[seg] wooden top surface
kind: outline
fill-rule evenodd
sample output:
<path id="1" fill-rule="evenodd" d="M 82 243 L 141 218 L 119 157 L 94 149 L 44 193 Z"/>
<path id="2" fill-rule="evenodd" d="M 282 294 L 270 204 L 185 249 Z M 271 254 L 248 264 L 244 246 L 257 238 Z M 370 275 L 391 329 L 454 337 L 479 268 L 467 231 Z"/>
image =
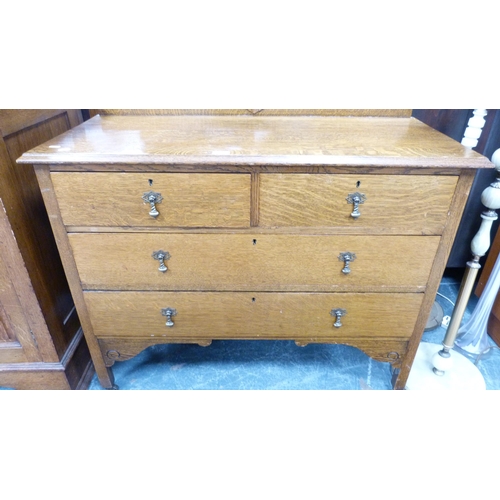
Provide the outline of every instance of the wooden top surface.
<path id="1" fill-rule="evenodd" d="M 429 167 L 489 168 L 493 165 L 483 156 L 438 132 L 414 118 L 367 117 L 269 116 L 110 116 L 96 116 L 64 134 L 23 154 L 17 163 L 26 164 L 49 164 L 58 165 L 68 163 L 86 164 L 105 163 L 121 164 L 218 165 L 312 165 Z"/>
<path id="2" fill-rule="evenodd" d="M 412 117 L 412 109 L 243 109 L 238 109 L 106 109 L 90 110 L 90 116 L 101 115 L 249 115 L 270 116 L 360 116 Z"/>

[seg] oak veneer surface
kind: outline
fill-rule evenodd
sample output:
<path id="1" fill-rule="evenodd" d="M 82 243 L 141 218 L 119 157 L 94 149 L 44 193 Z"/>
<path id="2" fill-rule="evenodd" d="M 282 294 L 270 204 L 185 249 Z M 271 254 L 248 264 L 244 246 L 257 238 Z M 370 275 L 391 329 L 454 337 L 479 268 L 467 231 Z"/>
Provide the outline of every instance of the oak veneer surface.
<path id="1" fill-rule="evenodd" d="M 395 370 L 394 388 L 403 389 L 432 305 L 476 169 L 491 167 L 489 160 L 412 118 L 267 115 L 223 115 L 96 116 L 80 126 L 24 154 L 18 163 L 35 163 L 35 168 L 75 301 L 102 386 L 113 386 L 111 365 L 159 342 L 194 342 L 207 346 L 215 338 L 268 338 L 291 339 L 301 346 L 310 342 L 338 342 L 356 346 L 377 359 L 390 362 Z M 163 200 L 157 206 L 160 215 L 151 218 L 142 194 L 160 187 Z M 343 273 L 339 252 L 355 252 L 350 273 Z M 347 197 L 356 191 L 364 195 L 359 218 Z M 163 274 L 152 253 L 161 250 L 170 254 Z M 167 308 L 175 309 L 169 319 L 161 311 Z M 332 313 L 332 309 L 344 309 L 346 313 Z"/>
<path id="2" fill-rule="evenodd" d="M 406 340 L 410 337 L 424 294 L 344 293 L 340 294 L 235 292 L 231 293 L 196 292 L 85 292 L 85 298 L 94 327 L 102 337 L 114 336 L 133 337 L 149 336 L 203 339 L 240 338 L 247 339 L 308 337 L 311 342 L 321 338 L 356 337 L 359 343 L 359 337 L 392 337 Z M 342 320 L 342 328 L 332 328 L 333 319 L 331 313 L 333 308 L 344 308 L 349 312 Z M 160 311 L 168 307 L 176 308 L 177 313 L 173 318 L 176 327 L 165 329 L 165 318 Z M 374 321 L 374 318 L 384 318 L 384 321 Z"/>
<path id="3" fill-rule="evenodd" d="M 336 291 L 353 289 L 369 291 L 384 286 L 385 291 L 423 291 L 427 283 L 432 263 L 440 238 L 435 236 L 422 238 L 414 236 L 363 236 L 235 234 L 99 234 L 69 233 L 69 238 L 84 290 L 240 290 Z M 350 274 L 341 273 L 345 263 L 339 259 L 340 252 L 353 252 L 357 258 L 350 264 Z M 159 261 L 152 257 L 153 251 L 166 250 L 171 257 L 164 261 L 168 271 L 159 272 Z M 391 268 L 387 261 L 388 247 L 398 258 L 400 266 Z"/>
<path id="4" fill-rule="evenodd" d="M 259 222 L 261 226 L 353 226 L 350 211 L 345 210 L 346 202 L 344 193 L 362 191 L 369 202 L 363 206 L 363 217 L 356 221 L 356 229 L 384 230 L 388 232 L 422 234 L 440 234 L 446 222 L 448 211 L 457 181 L 457 176 L 443 176 L 425 177 L 414 175 L 397 176 L 377 175 L 320 175 L 312 176 L 308 174 L 261 174 L 260 179 L 260 213 Z"/>
<path id="5" fill-rule="evenodd" d="M 248 227 L 250 223 L 250 175 L 212 174 L 161 174 L 109 173 L 53 173 L 52 178 L 63 220 L 66 225 L 95 226 L 139 226 L 151 223 L 151 217 L 144 218 L 144 205 L 137 203 L 145 192 L 153 191 L 167 194 L 158 206 L 159 216 L 154 220 L 156 226 L 185 227 Z"/>
<path id="6" fill-rule="evenodd" d="M 410 117 L 412 113 L 412 109 L 306 109 L 103 109 L 99 110 L 89 110 L 91 116 L 100 115 L 133 115 L 137 116 L 146 115 L 248 115 L 271 116 L 375 116 Z"/>
<path id="7" fill-rule="evenodd" d="M 106 162 L 106 170 L 120 169 L 119 164 L 146 165 L 150 164 L 179 165 L 193 164 L 200 165 L 318 165 L 427 167 L 432 168 L 488 168 L 491 164 L 485 157 L 461 145 L 413 118 L 339 117 L 314 117 L 197 116 L 97 116 L 65 134 L 31 150 L 23 155 L 19 162 L 56 165 L 63 163 L 91 164 Z"/>

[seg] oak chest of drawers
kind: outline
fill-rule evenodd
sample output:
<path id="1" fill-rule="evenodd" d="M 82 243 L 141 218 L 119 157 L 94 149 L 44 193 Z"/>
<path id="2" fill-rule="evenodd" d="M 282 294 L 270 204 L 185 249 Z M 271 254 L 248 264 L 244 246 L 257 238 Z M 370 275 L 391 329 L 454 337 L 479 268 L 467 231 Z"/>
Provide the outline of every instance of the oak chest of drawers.
<path id="1" fill-rule="evenodd" d="M 411 118 L 206 116 L 97 116 L 73 130 L 23 155 L 19 163 L 33 163 L 85 334 L 101 385 L 113 388 L 112 365 L 158 343 L 196 343 L 207 346 L 215 339 L 292 339 L 300 346 L 310 343 L 343 343 L 359 348 L 373 358 L 391 363 L 395 370 L 394 387 L 403 389 L 436 293 L 476 169 L 491 166 L 487 159 Z"/>

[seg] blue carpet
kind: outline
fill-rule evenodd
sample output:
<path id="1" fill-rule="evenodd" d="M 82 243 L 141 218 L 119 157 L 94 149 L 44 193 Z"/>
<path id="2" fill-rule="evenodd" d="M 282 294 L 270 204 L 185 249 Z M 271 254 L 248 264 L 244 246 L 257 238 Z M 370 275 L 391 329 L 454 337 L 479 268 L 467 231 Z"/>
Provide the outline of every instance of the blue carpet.
<path id="1" fill-rule="evenodd" d="M 374 361 L 356 348 L 340 345 L 311 344 L 305 347 L 297 347 L 293 341 L 229 341 L 215 341 L 208 347 L 181 344 L 152 346 L 134 358 L 114 365 L 115 382 L 122 389 L 196 389 L 252 390 L 265 389 L 294 390 L 317 389 L 358 389 L 364 384 L 375 389 L 390 389 L 390 364 Z M 94 377 L 89 389 L 100 389 L 99 381 Z"/>

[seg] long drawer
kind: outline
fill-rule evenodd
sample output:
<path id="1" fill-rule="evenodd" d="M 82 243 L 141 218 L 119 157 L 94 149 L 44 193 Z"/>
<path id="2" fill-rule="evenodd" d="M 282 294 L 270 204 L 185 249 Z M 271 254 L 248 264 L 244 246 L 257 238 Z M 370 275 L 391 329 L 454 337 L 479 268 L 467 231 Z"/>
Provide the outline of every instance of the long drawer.
<path id="1" fill-rule="evenodd" d="M 339 175 L 317 174 L 261 174 L 260 179 L 260 208 L 259 225 L 266 227 L 322 227 L 343 227 L 401 234 L 441 234 L 447 219 L 450 205 L 458 177 L 452 176 L 384 175 Z M 359 217 L 351 216 L 355 209 L 353 201 L 355 193 L 361 194 L 358 209 Z M 347 202 L 350 195 L 351 204 Z"/>
<path id="2" fill-rule="evenodd" d="M 334 236 L 302 235 L 222 234 L 71 233 L 69 238 L 84 289 L 105 290 L 240 290 L 307 291 L 366 290 L 372 288 L 386 290 L 391 287 L 395 289 L 409 287 L 411 291 L 421 291 L 425 288 L 440 238 L 435 236 Z"/>
<path id="3" fill-rule="evenodd" d="M 260 293 L 238 292 L 234 293 L 214 292 L 84 292 L 85 300 L 96 337 L 174 337 L 218 339 L 229 338 L 261 339 L 270 338 L 293 339 L 307 336 L 311 338 L 395 338 L 406 339 L 411 336 L 424 294 L 348 293 Z M 167 310 L 174 311 L 169 318 Z"/>
<path id="4" fill-rule="evenodd" d="M 143 173 L 57 172 L 51 174 L 52 181 L 63 221 L 66 226 L 126 227 L 130 226 L 165 227 L 248 227 L 250 223 L 250 174 L 156 173 Z M 149 199 L 150 192 L 155 200 L 153 208 Z M 155 216 L 149 214 L 152 208 L 159 213 Z"/>

